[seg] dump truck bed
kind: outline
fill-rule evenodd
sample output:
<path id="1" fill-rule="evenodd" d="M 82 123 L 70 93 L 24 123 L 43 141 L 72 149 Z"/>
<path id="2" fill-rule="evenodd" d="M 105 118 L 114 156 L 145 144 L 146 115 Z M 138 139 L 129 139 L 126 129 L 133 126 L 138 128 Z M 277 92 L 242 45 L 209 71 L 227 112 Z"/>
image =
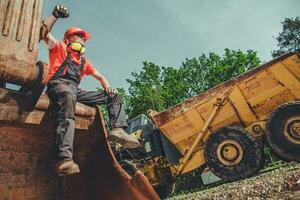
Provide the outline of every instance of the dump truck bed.
<path id="1" fill-rule="evenodd" d="M 218 98 L 227 98 L 229 103 L 226 103 L 220 110 L 207 131 L 212 134 L 218 128 L 230 125 L 240 125 L 245 127 L 255 122 L 266 120 L 272 110 L 283 103 L 300 99 L 300 59 L 298 54 L 292 53 L 288 53 L 270 62 L 264 64 L 233 79 L 223 83 L 217 86 L 164 111 L 150 114 L 155 124 L 172 143 L 179 149 L 182 154 L 188 150 L 193 143 L 197 134 L 200 132 L 213 110 Z M 200 151 L 204 143 L 200 143 L 195 151 Z M 206 134 L 204 141 L 210 134 Z"/>

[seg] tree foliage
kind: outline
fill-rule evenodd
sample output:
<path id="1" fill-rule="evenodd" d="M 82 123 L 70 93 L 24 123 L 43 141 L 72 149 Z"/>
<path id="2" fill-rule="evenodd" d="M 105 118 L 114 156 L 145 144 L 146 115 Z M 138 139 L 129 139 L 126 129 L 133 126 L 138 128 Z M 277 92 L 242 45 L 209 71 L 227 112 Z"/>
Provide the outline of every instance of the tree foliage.
<path id="1" fill-rule="evenodd" d="M 300 17 L 295 17 L 297 18 L 285 18 L 285 19 L 282 23 L 282 30 L 279 34 L 275 39 L 277 40 L 279 49 L 271 52 L 273 57 L 276 57 L 281 55 L 285 53 L 286 52 L 295 51 L 299 53 L 300 53 Z"/>
<path id="2" fill-rule="evenodd" d="M 190 97 L 217 85 L 236 76 L 257 66 L 261 63 L 258 57 L 256 52 L 249 50 L 245 53 L 240 50 L 233 50 L 225 49 L 225 53 L 222 57 L 214 53 L 209 53 L 207 57 L 204 53 L 198 58 L 187 59 L 183 63 L 181 69 L 185 70 L 185 81 L 190 91 L 188 97 Z"/>
<path id="3" fill-rule="evenodd" d="M 163 109 L 164 100 L 162 96 L 163 90 L 161 82 L 161 68 L 153 63 L 149 62 L 143 62 L 143 66 L 142 70 L 138 73 L 135 72 L 131 73 L 134 79 L 126 79 L 129 84 L 129 104 L 127 108 L 127 112 L 131 118 L 139 114 L 144 113 L 150 108 L 157 110 Z"/>
<path id="4" fill-rule="evenodd" d="M 129 97 L 126 93 L 125 89 L 123 88 L 116 88 L 117 92 L 122 98 L 123 104 L 126 107 L 124 108 L 129 108 Z M 111 127 L 108 125 L 110 124 L 109 121 L 109 116 L 108 111 L 106 106 L 102 105 L 100 105 L 101 112 L 104 120 L 105 121 L 106 129 L 109 131 Z M 100 92 L 104 92 L 104 90 L 103 89 L 98 87 L 97 90 Z"/>
<path id="5" fill-rule="evenodd" d="M 220 57 L 217 53 L 202 54 L 199 58 L 186 59 L 179 68 L 159 66 L 149 62 L 144 62 L 142 70 L 139 72 L 135 72 L 131 73 L 133 79 L 127 79 L 129 86 L 129 96 L 127 96 L 127 112 L 130 118 L 134 117 L 140 114 L 145 113 L 150 109 L 160 111 L 179 103 L 189 98 L 222 82 L 232 78 L 242 73 L 259 65 L 260 61 L 256 52 L 249 50 L 245 53 L 240 50 L 233 50 L 225 49 L 224 55 Z"/>

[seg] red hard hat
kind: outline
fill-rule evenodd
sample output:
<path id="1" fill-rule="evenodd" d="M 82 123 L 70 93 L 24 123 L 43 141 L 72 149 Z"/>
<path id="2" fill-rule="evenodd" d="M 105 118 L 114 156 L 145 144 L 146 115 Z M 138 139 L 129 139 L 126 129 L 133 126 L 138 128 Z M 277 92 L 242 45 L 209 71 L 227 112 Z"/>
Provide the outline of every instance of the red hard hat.
<path id="1" fill-rule="evenodd" d="M 80 28 L 76 27 L 69 27 L 71 28 L 67 29 L 64 35 L 64 40 L 66 40 L 68 36 L 78 33 L 78 34 L 82 34 L 85 38 L 85 40 L 89 40 L 90 38 L 90 34 L 86 31 Z"/>

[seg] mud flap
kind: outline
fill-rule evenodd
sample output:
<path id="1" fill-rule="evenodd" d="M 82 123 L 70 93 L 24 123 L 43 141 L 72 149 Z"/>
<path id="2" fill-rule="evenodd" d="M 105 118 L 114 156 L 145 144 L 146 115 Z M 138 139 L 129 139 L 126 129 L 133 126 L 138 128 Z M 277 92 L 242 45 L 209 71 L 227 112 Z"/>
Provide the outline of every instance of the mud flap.
<path id="1" fill-rule="evenodd" d="M 112 151 L 111 147 L 109 143 L 106 139 L 107 135 L 104 122 L 101 113 L 98 108 L 96 114 L 91 130 L 96 138 L 94 143 L 89 150 L 89 157 L 86 161 L 86 171 L 81 171 L 85 174 L 86 173 L 89 180 L 89 199 L 98 200 L 102 199 L 109 200 L 156 200 L 160 199 L 142 172 L 138 171 L 131 177 L 124 171 L 117 161 Z"/>

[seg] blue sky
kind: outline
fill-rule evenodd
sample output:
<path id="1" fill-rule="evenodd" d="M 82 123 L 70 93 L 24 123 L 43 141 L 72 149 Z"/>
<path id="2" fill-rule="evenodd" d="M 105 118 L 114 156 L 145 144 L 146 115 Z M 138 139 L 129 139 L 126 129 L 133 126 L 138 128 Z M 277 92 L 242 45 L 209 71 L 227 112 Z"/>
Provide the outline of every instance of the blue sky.
<path id="1" fill-rule="evenodd" d="M 105 75 L 113 87 L 129 87 L 125 80 L 131 77 L 130 72 L 141 70 L 143 61 L 150 61 L 161 66 L 179 67 L 186 58 L 199 57 L 202 53 L 215 52 L 222 55 L 225 48 L 246 50 L 251 49 L 256 51 L 263 62 L 271 59 L 271 51 L 277 48 L 275 38 L 282 29 L 281 21 L 288 17 L 300 16 L 300 0 L 294 0 L 125 0 L 90 0 L 86 1 L 70 0 L 66 1 L 44 0 L 43 17 L 50 15 L 54 6 L 61 3 L 70 9 L 70 18 L 60 20 L 56 23 L 52 32 L 55 37 L 61 40 L 66 29 L 71 26 L 76 26 L 84 28 L 91 34 L 92 38 L 87 44 L 88 49 L 86 55 L 100 72 Z M 82 89 L 95 90 L 100 84 L 91 77 L 86 77 L 81 84 Z M 39 48 L 39 59 L 48 62 L 48 54 L 42 43 Z"/>

